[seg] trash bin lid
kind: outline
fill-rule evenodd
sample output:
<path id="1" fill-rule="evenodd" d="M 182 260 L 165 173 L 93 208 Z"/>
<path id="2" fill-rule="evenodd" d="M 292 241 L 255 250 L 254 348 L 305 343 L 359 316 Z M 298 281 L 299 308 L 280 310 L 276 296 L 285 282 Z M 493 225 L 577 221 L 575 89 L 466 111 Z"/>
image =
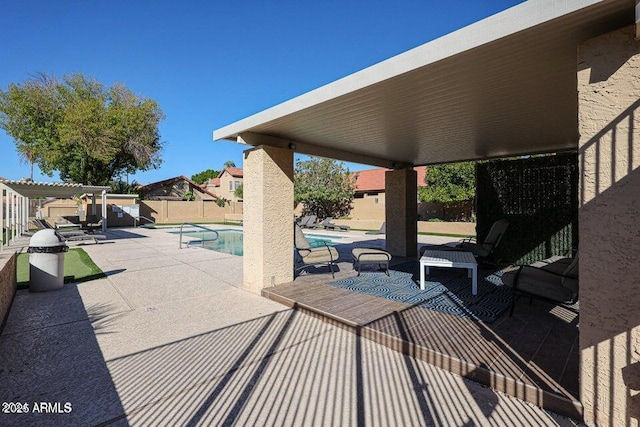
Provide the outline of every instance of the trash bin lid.
<path id="1" fill-rule="evenodd" d="M 37 232 L 31 237 L 29 244 L 30 247 L 49 247 L 64 246 L 65 243 L 61 236 L 55 233 L 55 230 L 51 229 L 45 229 Z"/>

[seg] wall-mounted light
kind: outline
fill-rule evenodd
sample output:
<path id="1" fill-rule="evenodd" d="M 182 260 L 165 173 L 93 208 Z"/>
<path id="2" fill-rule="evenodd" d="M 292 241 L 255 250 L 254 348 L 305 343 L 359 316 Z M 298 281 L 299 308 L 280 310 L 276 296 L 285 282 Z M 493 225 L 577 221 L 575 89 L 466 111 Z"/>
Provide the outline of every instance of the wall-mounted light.
<path id="1" fill-rule="evenodd" d="M 293 143 L 289 143 L 288 146 L 289 149 L 294 150 L 296 149 L 296 145 Z"/>

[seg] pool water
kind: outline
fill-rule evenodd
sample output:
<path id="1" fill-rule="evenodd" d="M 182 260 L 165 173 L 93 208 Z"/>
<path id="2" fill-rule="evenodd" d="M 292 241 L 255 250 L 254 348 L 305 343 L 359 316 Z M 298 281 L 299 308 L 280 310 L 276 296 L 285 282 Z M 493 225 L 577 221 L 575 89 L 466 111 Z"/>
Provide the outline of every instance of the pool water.
<path id="1" fill-rule="evenodd" d="M 207 249 L 238 256 L 243 256 L 243 230 L 224 229 L 216 231 L 219 237 L 216 240 L 216 233 L 202 231 L 186 232 L 182 235 L 189 237 L 196 239 L 191 241 L 191 246 L 202 246 Z M 333 242 L 329 239 L 317 236 L 312 236 L 306 235 L 307 239 L 312 247 L 326 244 L 333 245 Z"/>

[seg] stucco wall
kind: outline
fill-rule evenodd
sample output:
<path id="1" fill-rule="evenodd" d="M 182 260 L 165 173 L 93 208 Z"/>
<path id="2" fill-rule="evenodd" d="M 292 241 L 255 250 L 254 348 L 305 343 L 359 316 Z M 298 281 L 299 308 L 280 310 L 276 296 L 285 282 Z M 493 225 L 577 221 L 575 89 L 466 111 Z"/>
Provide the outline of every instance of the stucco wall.
<path id="1" fill-rule="evenodd" d="M 366 195 L 362 198 L 353 199 L 352 208 L 349 217 L 354 220 L 370 220 L 385 221 L 385 193 L 383 192 L 376 195 Z"/>
<path id="2" fill-rule="evenodd" d="M 216 202 L 200 200 L 198 201 L 159 201 L 143 200 L 141 203 L 140 214 L 146 217 L 154 220 L 157 224 L 170 223 L 193 222 L 224 222 L 225 214 L 242 213 L 243 210 L 242 203 L 228 202 L 224 207 L 220 207 Z"/>
<path id="3" fill-rule="evenodd" d="M 579 226 L 580 244 L 580 311 L 581 399 L 585 409 L 585 421 L 596 425 L 637 426 L 640 415 L 640 289 L 640 42 L 634 40 L 633 31 L 631 27 L 590 40 L 580 46 L 578 59 L 579 149 L 581 175 Z"/>
<path id="4" fill-rule="evenodd" d="M 16 265 L 17 253 L 8 254 L 6 253 L 0 256 L 0 326 L 4 323 L 14 297 L 16 289 Z"/>
<path id="5" fill-rule="evenodd" d="M 47 203 L 42 205 L 42 206 L 38 211 L 43 217 L 48 219 L 52 219 L 58 216 L 70 216 L 77 215 L 78 211 L 78 201 L 74 199 L 58 199 Z"/>
<path id="6" fill-rule="evenodd" d="M 220 187 L 215 189 L 214 194 L 215 194 L 228 200 L 234 201 L 238 201 L 238 199 L 235 195 L 235 184 L 232 185 L 233 189 L 229 191 L 229 182 L 235 183 L 237 180 L 241 185 L 243 182 L 243 178 L 239 177 L 234 177 L 225 170 L 220 177 Z"/>
<path id="7" fill-rule="evenodd" d="M 260 146 L 244 152 L 244 169 L 245 173 L 244 190 L 245 199 L 244 218 L 243 287 L 251 292 L 258 293 L 265 287 L 287 282 L 293 280 L 293 259 L 292 255 L 293 239 L 293 151 L 269 146 Z"/>
<path id="8" fill-rule="evenodd" d="M 412 169 L 402 169 L 385 172 L 386 200 L 386 216 L 387 230 L 386 249 L 393 255 L 411 257 L 415 256 L 417 252 L 417 194 L 416 171 Z"/>

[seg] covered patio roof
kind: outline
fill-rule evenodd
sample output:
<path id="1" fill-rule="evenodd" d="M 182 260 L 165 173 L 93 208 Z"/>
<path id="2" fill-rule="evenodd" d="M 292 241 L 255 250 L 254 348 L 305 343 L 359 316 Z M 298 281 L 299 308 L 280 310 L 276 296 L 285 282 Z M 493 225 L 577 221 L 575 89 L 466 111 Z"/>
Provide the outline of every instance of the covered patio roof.
<path id="1" fill-rule="evenodd" d="M 96 186 L 79 184 L 61 183 L 40 183 L 20 180 L 22 181 L 4 180 L 0 182 L 0 190 L 9 190 L 29 198 L 45 197 L 68 198 L 84 193 L 91 194 L 100 194 L 104 191 L 110 191 L 110 186 Z"/>
<path id="2" fill-rule="evenodd" d="M 572 150 L 577 148 L 577 47 L 580 42 L 635 22 L 635 0 L 579 0 L 568 2 L 548 0 L 530 0 L 505 11 L 312 91 L 214 131 L 213 140 L 231 140 L 254 145 L 288 146 L 298 152 L 392 168 L 525 154 Z"/>

